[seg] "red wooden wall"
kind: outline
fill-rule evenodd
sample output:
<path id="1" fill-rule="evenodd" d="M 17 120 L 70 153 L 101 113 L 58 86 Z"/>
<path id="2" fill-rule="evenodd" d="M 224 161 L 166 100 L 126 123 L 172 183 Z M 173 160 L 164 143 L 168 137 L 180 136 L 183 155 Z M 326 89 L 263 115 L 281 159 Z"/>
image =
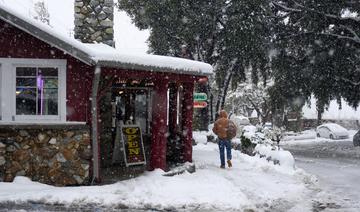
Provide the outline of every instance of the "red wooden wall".
<path id="1" fill-rule="evenodd" d="M 92 79 L 94 68 L 59 50 L 23 31 L 1 20 L 0 21 L 0 57 L 5 58 L 24 58 L 47 59 L 67 59 L 67 121 L 74 121 L 89 122 L 91 117 L 89 116 L 90 104 L 89 98 L 91 93 Z"/>

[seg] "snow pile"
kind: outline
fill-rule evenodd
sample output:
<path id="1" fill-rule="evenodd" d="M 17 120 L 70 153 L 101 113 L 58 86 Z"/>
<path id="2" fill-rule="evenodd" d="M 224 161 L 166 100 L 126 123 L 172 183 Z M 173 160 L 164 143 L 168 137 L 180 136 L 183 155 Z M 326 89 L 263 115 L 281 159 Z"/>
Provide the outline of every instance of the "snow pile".
<path id="1" fill-rule="evenodd" d="M 281 142 L 288 141 L 303 140 L 312 139 L 316 139 L 316 132 L 313 130 L 306 130 L 299 133 L 295 133 L 289 134 L 285 136 L 284 137 Z"/>
<path id="2" fill-rule="evenodd" d="M 197 143 L 203 144 L 207 144 L 207 136 L 211 135 L 213 134 L 209 131 L 210 132 L 200 131 L 194 131 L 193 134 L 193 138 L 196 142 Z"/>
<path id="3" fill-rule="evenodd" d="M 163 176 L 164 172 L 160 170 L 145 173 L 139 177 L 110 185 L 81 187 L 55 187 L 38 183 L 23 177 L 17 177 L 13 183 L 0 183 L 0 202 L 10 202 L 20 203 L 33 202 L 53 204 L 78 205 L 95 205 L 113 208 L 124 206 L 135 209 L 166 210 L 182 210 L 187 211 L 191 210 L 230 211 L 243 211 L 247 209 L 257 211 L 269 210 L 274 211 L 288 211 L 299 206 L 306 207 L 310 205 L 303 200 L 309 196 L 309 191 L 306 187 L 308 180 L 305 174 L 287 166 L 282 168 L 257 157 L 252 157 L 233 150 L 233 168 L 220 169 L 218 146 L 212 143 L 205 145 L 199 142 L 194 148 L 193 160 L 196 165 L 196 172 L 192 174 L 187 172 L 171 177 Z"/>
<path id="4" fill-rule="evenodd" d="M 244 126 L 243 129 L 243 135 L 248 138 L 250 139 L 255 136 L 255 134 L 257 130 L 257 128 L 255 126 L 251 125 L 246 125 L 248 126 Z"/>
<path id="5" fill-rule="evenodd" d="M 259 144 L 255 147 L 255 151 L 261 156 L 259 157 L 263 157 L 265 156 L 268 161 L 272 161 L 276 164 L 278 164 L 284 167 L 286 167 L 290 169 L 295 169 L 295 160 L 292 154 L 288 151 L 283 150 L 283 149 L 264 144 Z"/>

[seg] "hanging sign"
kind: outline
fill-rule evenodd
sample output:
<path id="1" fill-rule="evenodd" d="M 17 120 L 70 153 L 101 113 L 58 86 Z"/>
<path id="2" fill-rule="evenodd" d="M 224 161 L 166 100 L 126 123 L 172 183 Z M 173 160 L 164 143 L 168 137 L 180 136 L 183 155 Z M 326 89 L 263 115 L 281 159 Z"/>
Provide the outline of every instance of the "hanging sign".
<path id="1" fill-rule="evenodd" d="M 207 102 L 203 101 L 195 101 L 194 104 L 194 108 L 203 108 L 207 107 Z"/>
<path id="2" fill-rule="evenodd" d="M 207 94 L 205 93 L 194 93 L 194 101 L 206 101 L 207 99 Z"/>
<path id="3" fill-rule="evenodd" d="M 140 126 L 136 125 L 125 125 L 121 127 L 121 134 L 122 134 L 124 154 L 126 166 L 145 164 L 146 164 L 146 161 L 144 148 L 142 138 L 141 130 Z"/>

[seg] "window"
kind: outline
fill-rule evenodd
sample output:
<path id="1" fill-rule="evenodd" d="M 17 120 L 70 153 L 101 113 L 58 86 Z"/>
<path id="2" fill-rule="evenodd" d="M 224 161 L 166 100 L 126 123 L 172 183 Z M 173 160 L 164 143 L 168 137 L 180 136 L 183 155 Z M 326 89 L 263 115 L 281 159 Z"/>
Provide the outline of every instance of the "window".
<path id="1" fill-rule="evenodd" d="M 44 68 L 22 67 L 16 67 L 16 115 L 58 115 L 58 68 Z"/>
<path id="2" fill-rule="evenodd" d="M 1 116 L 3 121 L 51 120 L 66 121 L 66 60 L 18 59 L 10 59 L 0 58 L 1 70 L 0 74 L 2 79 L 0 89 L 1 93 L 0 100 L 3 103 L 0 110 Z"/>

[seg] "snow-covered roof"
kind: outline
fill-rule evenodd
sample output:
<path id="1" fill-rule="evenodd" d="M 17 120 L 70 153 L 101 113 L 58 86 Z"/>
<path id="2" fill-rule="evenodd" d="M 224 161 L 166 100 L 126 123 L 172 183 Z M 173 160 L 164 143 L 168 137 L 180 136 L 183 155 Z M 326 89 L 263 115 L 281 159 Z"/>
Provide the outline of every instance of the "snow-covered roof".
<path id="1" fill-rule="evenodd" d="M 73 38 L 69 37 L 65 34 L 56 30 L 49 26 L 38 21 L 21 14 L 5 5 L 0 3 L 0 19 L 15 26 L 41 40 L 57 48 L 90 65 L 98 65 L 106 67 L 111 67 L 127 69 L 152 71 L 199 75 L 210 75 L 214 72 L 212 66 L 206 63 L 179 58 L 145 54 L 142 55 L 138 54 L 134 55 L 120 52 L 114 48 L 111 47 L 104 44 L 85 44 Z"/>

